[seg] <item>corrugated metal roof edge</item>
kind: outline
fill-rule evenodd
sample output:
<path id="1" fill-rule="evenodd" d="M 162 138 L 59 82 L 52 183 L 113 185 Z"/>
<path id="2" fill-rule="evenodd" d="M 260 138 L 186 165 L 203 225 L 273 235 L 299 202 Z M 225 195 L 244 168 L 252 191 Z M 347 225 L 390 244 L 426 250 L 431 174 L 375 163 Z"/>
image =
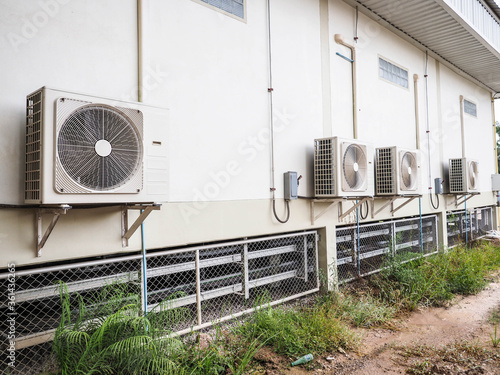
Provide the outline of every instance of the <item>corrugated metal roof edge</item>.
<path id="1" fill-rule="evenodd" d="M 362 13 L 393 32 L 424 52 L 427 51 L 430 56 L 439 61 L 459 75 L 470 80 L 480 86 L 493 93 L 493 94 L 500 93 L 500 88 L 498 91 L 494 88 L 476 78 L 442 56 L 437 52 L 433 50 L 419 40 L 415 38 L 386 19 L 375 11 L 367 7 L 367 6 L 356 0 L 342 0 L 346 3 L 353 7 L 357 7 Z"/>

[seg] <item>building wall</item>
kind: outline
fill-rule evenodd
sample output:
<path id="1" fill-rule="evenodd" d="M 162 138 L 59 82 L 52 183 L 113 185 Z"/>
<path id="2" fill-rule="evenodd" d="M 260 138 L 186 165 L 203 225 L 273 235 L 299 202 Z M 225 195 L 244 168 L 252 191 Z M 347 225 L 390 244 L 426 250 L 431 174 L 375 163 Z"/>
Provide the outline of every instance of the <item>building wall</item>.
<path id="1" fill-rule="evenodd" d="M 173 0 L 166 2 L 143 0 L 143 101 L 147 104 L 168 108 L 170 201 L 145 221 L 146 247 L 152 249 L 315 228 L 330 231 L 339 221 L 337 208 L 330 209 L 312 224 L 309 200 L 301 199 L 291 202 L 291 218 L 287 224 L 280 224 L 273 218 L 270 198 L 271 172 L 268 33 L 267 6 L 264 0 L 246 1 L 246 20 L 238 20 L 191 0 Z M 0 140 L 0 204 L 23 204 L 24 104 L 26 95 L 43 85 L 125 100 L 137 100 L 137 57 L 136 2 L 104 0 L 91 5 L 83 0 L 32 2 L 3 1 L 0 23 L 0 50 L 6 51 L 2 59 L 0 102 L 2 136 Z M 416 146 L 414 74 L 418 75 L 418 112 L 420 120 L 421 172 L 420 185 L 424 194 L 428 192 L 430 159 L 431 178 L 445 177 L 443 170 L 448 158 L 462 156 L 458 105 L 460 94 L 478 104 L 478 118 L 465 118 L 467 156 L 481 160 L 480 185 L 482 194 L 468 201 L 468 207 L 491 205 L 495 202 L 489 175 L 495 171 L 492 133 L 491 94 L 429 58 L 428 62 L 428 112 L 425 93 L 425 54 L 380 25 L 360 14 L 357 41 L 358 132 L 360 140 L 372 142 L 375 147 L 396 145 L 413 150 Z M 304 176 L 299 187 L 299 195 L 313 196 L 313 139 L 325 136 L 352 137 L 352 105 L 351 64 L 337 55 L 350 56 L 350 50 L 335 43 L 333 36 L 340 33 L 348 43 L 354 43 L 355 10 L 340 0 L 271 0 L 272 67 L 275 179 L 278 215 L 284 217 L 282 174 L 290 169 Z M 2 254 L 0 268 L 11 262 L 22 265 L 122 253 L 140 249 L 140 234 L 133 236 L 127 249 L 121 247 L 120 207 L 72 209 L 61 218 L 43 249 L 42 258 L 35 257 L 34 209 L 9 207 L 0 209 L 0 247 Z M 380 80 L 378 72 L 379 55 L 409 70 L 409 89 Z M 431 208 L 428 193 L 422 198 L 423 213 L 437 212 L 441 214 L 456 207 L 442 203 L 438 211 Z M 417 199 L 396 213 L 396 217 L 418 215 L 418 203 Z M 333 261 L 334 243 L 328 243 L 322 256 L 326 263 Z M 392 218 L 387 208 L 374 218 L 368 217 L 366 221 Z M 315 215 L 328 207 L 328 203 L 317 203 Z M 343 211 L 352 206 L 352 202 L 343 202 Z M 352 214 L 341 223 L 353 222 Z M 44 219 L 44 228 L 50 219 L 48 214 Z M 428 113 L 430 133 L 426 133 Z M 385 202 L 377 200 L 375 209 Z M 132 211 L 130 221 L 138 215 Z"/>

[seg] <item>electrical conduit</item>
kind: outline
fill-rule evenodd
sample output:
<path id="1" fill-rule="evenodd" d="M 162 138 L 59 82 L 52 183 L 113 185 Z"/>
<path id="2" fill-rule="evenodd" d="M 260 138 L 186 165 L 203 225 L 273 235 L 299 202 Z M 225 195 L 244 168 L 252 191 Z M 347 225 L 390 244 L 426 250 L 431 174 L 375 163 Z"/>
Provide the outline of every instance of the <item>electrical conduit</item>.
<path id="1" fill-rule="evenodd" d="M 284 220 L 279 218 L 276 212 L 276 200 L 275 193 L 276 189 L 275 184 L 275 173 L 274 150 L 274 130 L 273 107 L 273 88 L 272 65 L 272 50 L 271 27 L 271 17 L 270 0 L 267 0 L 267 16 L 268 54 L 269 74 L 268 81 L 269 85 L 268 87 L 269 99 L 270 133 L 270 142 L 271 164 L 271 188 L 270 188 L 272 196 L 272 209 L 274 216 L 278 222 L 284 224 L 289 220 L 290 212 L 289 201 L 285 199 L 286 216 Z"/>
<path id="2" fill-rule="evenodd" d="M 425 71 L 424 75 L 425 81 L 425 95 L 426 117 L 426 123 L 427 145 L 428 169 L 428 185 L 429 197 L 431 205 L 434 209 L 439 209 L 439 197 L 436 193 L 437 203 L 435 206 L 432 197 L 433 192 L 432 191 L 431 160 L 430 137 L 429 109 L 428 86 L 428 53 L 426 50 L 425 67 Z"/>
<path id="3" fill-rule="evenodd" d="M 138 102 L 143 102 L 142 82 L 143 84 L 143 52 L 142 45 L 143 47 L 142 28 L 142 10 L 143 6 L 142 4 L 142 0 L 137 0 L 137 47 L 137 59 L 138 69 L 137 73 L 138 77 L 138 89 L 137 93 L 138 97 Z M 144 220 L 141 224 L 141 239 L 142 261 L 142 275 L 143 287 L 142 285 L 143 293 L 143 305 L 144 313 L 147 317 L 148 306 L 147 299 L 147 273 L 146 252 L 145 239 L 144 224 Z M 141 214 L 143 211 L 141 209 Z"/>

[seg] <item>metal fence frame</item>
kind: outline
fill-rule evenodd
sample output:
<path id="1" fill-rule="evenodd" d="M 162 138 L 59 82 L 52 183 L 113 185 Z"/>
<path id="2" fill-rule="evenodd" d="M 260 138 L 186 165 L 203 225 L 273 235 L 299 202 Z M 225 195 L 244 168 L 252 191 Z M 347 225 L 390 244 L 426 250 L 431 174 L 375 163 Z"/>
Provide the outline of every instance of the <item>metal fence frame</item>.
<path id="1" fill-rule="evenodd" d="M 493 210 L 491 206 L 468 209 L 457 210 L 447 212 L 446 216 L 447 224 L 447 228 L 448 248 L 452 248 L 465 241 L 468 242 L 479 239 L 485 236 L 487 231 L 493 229 Z"/>
<path id="2" fill-rule="evenodd" d="M 183 334 L 197 330 L 253 312 L 265 295 L 264 304 L 275 305 L 319 291 L 318 234 L 315 230 L 288 234 L 263 237 L 171 250 L 146 253 L 146 264 L 144 264 L 142 254 L 47 267 L 15 271 L 15 301 L 17 317 L 19 324 L 16 340 L 16 362 L 20 365 L 14 373 L 37 373 L 40 369 L 41 353 L 50 350 L 50 344 L 60 319 L 61 308 L 59 280 L 64 281 L 70 297 L 77 301 L 77 297 L 85 300 L 108 287 L 114 287 L 116 283 L 124 285 L 141 304 L 148 314 L 153 314 L 160 309 L 183 309 L 187 317 L 184 321 L 168 328 L 175 334 Z M 7 288 L 1 288 L 0 323 L 5 325 L 7 318 Z M 12 282 L 10 273 L 2 273 L 0 279 L 6 284 Z M 6 368 L 3 355 L 0 364 Z M 146 272 L 141 271 L 146 265 Z"/>
<path id="3" fill-rule="evenodd" d="M 385 258 L 389 255 L 391 256 L 409 254 L 410 260 L 412 254 L 418 253 L 427 256 L 438 252 L 438 232 L 437 225 L 438 219 L 437 215 L 428 215 L 421 217 L 391 220 L 382 222 L 343 226 L 337 226 L 336 231 L 336 242 L 337 256 L 335 264 L 338 284 L 343 284 L 368 275 L 378 272 L 382 269 Z"/>

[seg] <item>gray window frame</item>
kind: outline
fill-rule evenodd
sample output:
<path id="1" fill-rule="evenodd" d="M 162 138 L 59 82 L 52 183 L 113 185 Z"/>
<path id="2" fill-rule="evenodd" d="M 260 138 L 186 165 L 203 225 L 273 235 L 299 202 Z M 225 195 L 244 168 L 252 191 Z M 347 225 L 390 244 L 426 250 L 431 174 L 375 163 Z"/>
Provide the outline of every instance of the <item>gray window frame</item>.
<path id="1" fill-rule="evenodd" d="M 247 16 L 246 6 L 247 0 L 191 0 L 201 5 L 205 6 L 230 17 L 240 21 L 246 22 L 246 14 Z M 237 3 L 242 5 L 242 9 L 243 15 L 241 16 L 238 14 L 229 10 L 223 8 L 224 3 L 228 3 L 228 2 L 233 4 Z"/>
<path id="2" fill-rule="evenodd" d="M 464 98 L 463 108 L 464 112 L 465 113 L 473 117 L 477 118 L 477 104 L 473 102 L 470 100 Z"/>

